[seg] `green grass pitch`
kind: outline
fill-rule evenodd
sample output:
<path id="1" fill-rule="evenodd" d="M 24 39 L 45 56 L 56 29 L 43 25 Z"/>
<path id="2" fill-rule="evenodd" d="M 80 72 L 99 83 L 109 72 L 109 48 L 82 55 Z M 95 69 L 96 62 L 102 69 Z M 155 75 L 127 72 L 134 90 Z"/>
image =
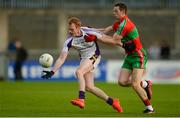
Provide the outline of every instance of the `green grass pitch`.
<path id="1" fill-rule="evenodd" d="M 40 117 L 63 117 L 95 117 L 134 117 L 132 116 L 141 117 L 180 117 L 180 85 L 153 85 L 153 94 L 152 103 L 156 111 L 156 114 L 143 114 L 144 106 L 133 90 L 130 88 L 119 87 L 117 84 L 112 84 L 97 82 L 96 85 L 106 92 L 109 95 L 114 97 L 119 98 L 124 111 L 123 113 L 118 113 L 103 101 L 99 99 L 95 96 L 89 93 L 86 93 L 86 106 L 83 110 L 70 104 L 70 100 L 77 97 L 78 89 L 78 82 L 0 82 L 0 117 L 10 116 L 17 117 L 23 116 L 24 117 L 31 117 L 35 116 Z"/>

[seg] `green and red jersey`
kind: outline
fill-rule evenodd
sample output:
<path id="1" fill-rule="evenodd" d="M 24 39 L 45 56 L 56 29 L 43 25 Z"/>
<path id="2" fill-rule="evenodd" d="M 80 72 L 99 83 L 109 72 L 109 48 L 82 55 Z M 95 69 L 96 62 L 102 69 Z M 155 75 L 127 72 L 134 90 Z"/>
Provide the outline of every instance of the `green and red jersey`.
<path id="1" fill-rule="evenodd" d="M 121 41 L 123 42 L 121 43 L 128 43 L 133 42 L 135 45 L 135 50 L 133 51 L 137 51 L 142 49 L 142 45 L 140 39 L 138 31 L 136 27 L 132 21 L 125 15 L 124 17 L 123 17 L 118 21 L 113 24 L 113 28 L 116 32 L 117 34 L 122 36 L 123 37 Z M 128 53 L 127 49 L 126 52 Z"/>
<path id="2" fill-rule="evenodd" d="M 121 40 L 123 44 L 129 44 L 129 45 L 133 43 L 133 47 L 134 46 L 132 50 L 125 48 L 126 52 L 128 55 L 125 57 L 124 62 L 122 68 L 125 68 L 131 70 L 135 68 L 140 68 L 145 69 L 146 67 L 147 60 L 147 56 L 146 52 L 142 46 L 139 35 L 138 31 L 136 27 L 132 21 L 126 16 L 125 16 L 118 21 L 113 24 L 113 28 L 117 34 L 122 36 L 123 38 Z"/>

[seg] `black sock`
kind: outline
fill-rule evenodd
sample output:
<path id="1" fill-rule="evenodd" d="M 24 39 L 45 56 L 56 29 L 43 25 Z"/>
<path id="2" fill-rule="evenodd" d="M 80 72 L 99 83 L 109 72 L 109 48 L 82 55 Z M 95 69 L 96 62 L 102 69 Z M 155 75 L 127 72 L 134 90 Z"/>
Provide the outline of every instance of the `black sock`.
<path id="1" fill-rule="evenodd" d="M 79 91 L 79 99 L 85 99 L 85 92 L 83 91 Z"/>
<path id="2" fill-rule="evenodd" d="M 110 105 L 114 104 L 113 103 L 113 99 L 109 97 L 106 102 Z"/>

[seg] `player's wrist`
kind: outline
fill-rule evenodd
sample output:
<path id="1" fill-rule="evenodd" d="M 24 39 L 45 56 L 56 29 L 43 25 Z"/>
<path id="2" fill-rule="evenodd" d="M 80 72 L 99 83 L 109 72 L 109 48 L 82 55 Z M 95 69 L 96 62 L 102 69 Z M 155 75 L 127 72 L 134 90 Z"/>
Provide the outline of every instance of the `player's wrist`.
<path id="1" fill-rule="evenodd" d="M 55 73 L 52 69 L 50 72 L 51 75 L 54 75 Z"/>

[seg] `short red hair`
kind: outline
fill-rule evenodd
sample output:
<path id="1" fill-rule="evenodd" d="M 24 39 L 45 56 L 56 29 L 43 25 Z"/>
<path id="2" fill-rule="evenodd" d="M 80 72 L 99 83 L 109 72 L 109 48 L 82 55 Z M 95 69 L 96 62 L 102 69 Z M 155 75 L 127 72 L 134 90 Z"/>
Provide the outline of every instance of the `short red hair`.
<path id="1" fill-rule="evenodd" d="M 68 19 L 68 24 L 70 25 L 74 23 L 76 26 L 81 27 L 81 23 L 80 19 L 79 19 L 76 17 L 72 17 Z"/>

